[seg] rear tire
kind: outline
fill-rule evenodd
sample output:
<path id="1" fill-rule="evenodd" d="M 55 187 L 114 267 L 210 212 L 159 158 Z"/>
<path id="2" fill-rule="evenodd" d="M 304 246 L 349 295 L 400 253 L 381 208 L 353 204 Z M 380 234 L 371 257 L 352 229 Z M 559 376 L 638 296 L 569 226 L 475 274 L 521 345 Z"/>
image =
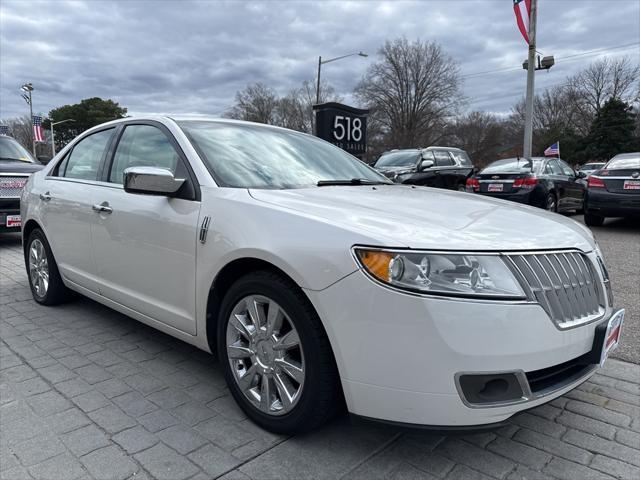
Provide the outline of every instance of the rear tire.
<path id="1" fill-rule="evenodd" d="M 221 303 L 217 325 L 217 351 L 231 393 L 245 414 L 263 428 L 280 434 L 293 434 L 313 430 L 329 420 L 343 404 L 343 397 L 339 387 L 339 378 L 331 346 L 320 320 L 312 305 L 297 285 L 282 275 L 268 271 L 258 271 L 239 278 L 229 289 Z M 292 371 L 283 361 L 296 365 L 295 376 L 287 371 Z M 257 323 L 253 321 L 253 315 L 258 317 Z M 269 323 L 277 325 L 269 330 Z M 271 315 L 272 307 L 277 314 Z"/>
<path id="2" fill-rule="evenodd" d="M 25 264 L 30 287 L 34 300 L 41 304 L 50 306 L 66 302 L 70 297 L 70 291 L 64 284 L 61 277 L 54 257 L 49 244 L 42 230 L 37 228 L 30 233 L 25 252 Z"/>
<path id="3" fill-rule="evenodd" d="M 605 217 L 597 215 L 586 213 L 584 215 L 585 224 L 588 226 L 593 226 L 598 227 L 603 225 Z"/>

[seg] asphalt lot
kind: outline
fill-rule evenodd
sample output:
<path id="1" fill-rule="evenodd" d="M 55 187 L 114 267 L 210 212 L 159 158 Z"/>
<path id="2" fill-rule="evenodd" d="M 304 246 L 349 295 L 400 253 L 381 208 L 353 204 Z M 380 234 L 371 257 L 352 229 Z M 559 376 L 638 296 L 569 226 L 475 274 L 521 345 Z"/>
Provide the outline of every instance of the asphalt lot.
<path id="1" fill-rule="evenodd" d="M 234 404 L 224 383 L 219 365 L 213 357 L 82 297 L 61 307 L 47 308 L 35 304 L 29 292 L 18 235 L 0 235 L 0 480 L 39 479 L 47 480 L 102 479 L 296 479 L 508 479 L 640 479 L 640 225 L 615 219 L 594 230 L 610 270 L 616 303 L 628 309 L 622 344 L 613 355 L 633 363 L 613 359 L 591 380 L 565 396 L 511 419 L 506 426 L 495 432 L 461 436 L 447 436 L 401 431 L 385 426 L 352 424 L 346 415 L 312 434 L 294 437 L 277 436 L 255 427 Z"/>

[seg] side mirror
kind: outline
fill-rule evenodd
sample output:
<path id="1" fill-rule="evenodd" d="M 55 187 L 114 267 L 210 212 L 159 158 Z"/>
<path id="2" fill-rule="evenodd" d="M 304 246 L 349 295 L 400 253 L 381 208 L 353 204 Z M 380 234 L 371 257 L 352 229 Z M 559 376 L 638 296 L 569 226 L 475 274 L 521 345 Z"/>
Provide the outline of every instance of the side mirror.
<path id="1" fill-rule="evenodd" d="M 432 160 L 422 160 L 421 164 L 420 165 L 420 170 L 424 170 L 433 167 L 434 163 L 434 161 Z"/>
<path id="2" fill-rule="evenodd" d="M 583 171 L 578 171 L 577 173 L 577 177 L 580 178 L 585 178 L 589 175 Z"/>
<path id="3" fill-rule="evenodd" d="M 37 160 L 41 163 L 45 165 L 53 158 L 47 155 L 38 155 L 37 158 Z"/>
<path id="4" fill-rule="evenodd" d="M 129 193 L 147 194 L 156 195 L 171 196 L 177 192 L 184 183 L 186 179 L 176 179 L 171 171 L 167 169 L 155 167 L 140 166 L 138 167 L 132 167 L 125 169 L 123 175 L 124 177 L 123 182 L 124 190 Z"/>

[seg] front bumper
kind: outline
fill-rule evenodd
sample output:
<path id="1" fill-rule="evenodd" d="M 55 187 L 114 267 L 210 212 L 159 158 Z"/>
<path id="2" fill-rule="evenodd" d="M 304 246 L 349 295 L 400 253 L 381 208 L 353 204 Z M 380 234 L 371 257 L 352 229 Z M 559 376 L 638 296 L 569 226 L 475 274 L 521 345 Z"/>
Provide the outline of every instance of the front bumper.
<path id="1" fill-rule="evenodd" d="M 585 211 L 590 214 L 602 216 L 619 217 L 636 215 L 640 215 L 640 193 L 615 193 L 601 190 L 589 189 L 585 199 Z"/>
<path id="2" fill-rule="evenodd" d="M 6 199 L 2 198 L 4 199 L 0 199 L 0 232 L 20 232 L 20 225 L 7 226 L 7 217 L 18 216 L 20 215 L 20 198 L 12 199 Z"/>
<path id="3" fill-rule="evenodd" d="M 466 405 L 456 387 L 456 376 L 462 372 L 499 372 L 512 371 L 535 372 L 573 360 L 591 351 L 598 321 L 566 330 L 559 330 L 539 304 L 519 302 L 498 302 L 417 296 L 390 290 L 373 282 L 364 273 L 357 271 L 325 290 L 306 291 L 322 319 L 333 347 L 349 412 L 359 416 L 406 424 L 438 426 L 470 426 L 501 422 L 518 412 L 544 403 L 574 388 L 592 375 L 597 367 L 584 369 L 580 375 L 544 392 L 541 396 L 519 403 L 479 408 Z M 611 315 L 611 307 L 606 308 L 604 319 Z"/>

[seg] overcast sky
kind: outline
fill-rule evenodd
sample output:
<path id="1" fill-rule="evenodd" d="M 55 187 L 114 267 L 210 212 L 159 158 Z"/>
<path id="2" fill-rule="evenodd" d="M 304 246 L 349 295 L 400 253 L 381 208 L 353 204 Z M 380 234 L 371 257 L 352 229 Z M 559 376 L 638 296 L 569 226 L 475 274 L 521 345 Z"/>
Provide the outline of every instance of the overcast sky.
<path id="1" fill-rule="evenodd" d="M 261 81 L 283 94 L 306 79 L 315 79 L 318 54 L 327 58 L 361 50 L 369 54 L 368 58 L 355 57 L 323 66 L 322 76 L 349 102 L 351 92 L 385 40 L 401 36 L 438 41 L 460 65 L 468 108 L 505 113 L 524 91 L 525 70 L 473 75 L 478 72 L 519 67 L 528 52 L 517 29 L 511 0 L 388 1 L 238 2 L 206 1 L 191 2 L 119 0 L 57 1 L 39 2 L 2 0 L 0 7 L 0 118 L 7 118 L 28 113 L 28 107 L 20 96 L 20 85 L 29 81 L 34 84 L 34 111 L 46 113 L 53 108 L 96 96 L 113 99 L 133 113 L 194 113 L 220 115 L 233 103 L 235 92 L 251 82 Z M 557 65 L 549 72 L 538 72 L 536 88 L 563 83 L 566 76 L 599 57 L 594 55 L 562 58 L 599 49 L 612 49 L 600 54 L 629 56 L 636 62 L 640 61 L 640 0 L 539 0 L 538 51 L 556 56 Z"/>

